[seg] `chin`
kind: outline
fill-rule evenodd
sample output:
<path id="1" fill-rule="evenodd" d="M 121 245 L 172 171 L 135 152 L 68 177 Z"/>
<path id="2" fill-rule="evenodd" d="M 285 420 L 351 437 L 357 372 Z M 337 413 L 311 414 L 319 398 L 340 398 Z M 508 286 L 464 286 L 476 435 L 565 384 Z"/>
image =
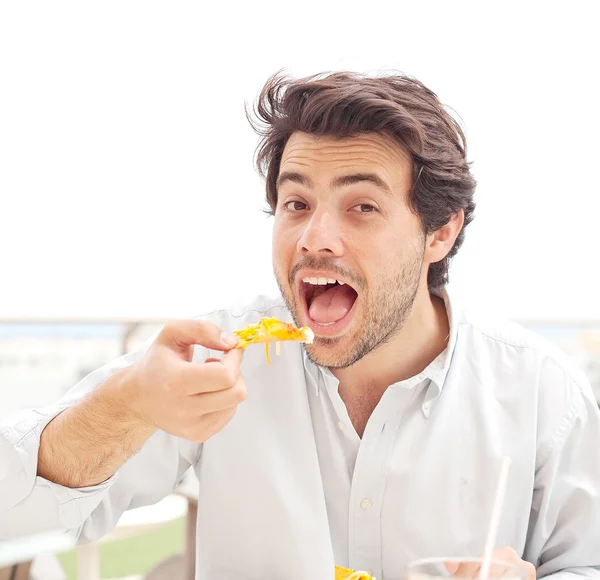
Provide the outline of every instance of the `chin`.
<path id="1" fill-rule="evenodd" d="M 342 337 L 331 338 L 319 337 L 315 337 L 314 343 L 308 345 L 304 345 L 308 356 L 312 362 L 320 366 L 328 368 L 345 368 L 349 366 L 354 362 L 348 356 L 353 350 L 352 346 L 346 343 L 351 341 L 346 340 Z"/>

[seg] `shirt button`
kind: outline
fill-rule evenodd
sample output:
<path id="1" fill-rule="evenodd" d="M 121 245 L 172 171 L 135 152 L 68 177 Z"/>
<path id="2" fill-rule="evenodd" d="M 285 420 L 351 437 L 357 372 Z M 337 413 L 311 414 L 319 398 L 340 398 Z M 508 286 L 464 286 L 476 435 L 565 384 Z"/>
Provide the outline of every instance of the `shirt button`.
<path id="1" fill-rule="evenodd" d="M 427 412 L 428 411 L 430 407 L 430 403 L 424 403 L 422 409 L 423 407 L 423 411 Z"/>
<path id="2" fill-rule="evenodd" d="M 366 498 L 361 501 L 361 507 L 365 509 L 370 509 L 372 506 L 372 502 L 370 499 Z"/>
<path id="3" fill-rule="evenodd" d="M 346 427 L 346 426 L 342 421 L 338 422 L 338 428 L 342 431 L 344 431 Z"/>

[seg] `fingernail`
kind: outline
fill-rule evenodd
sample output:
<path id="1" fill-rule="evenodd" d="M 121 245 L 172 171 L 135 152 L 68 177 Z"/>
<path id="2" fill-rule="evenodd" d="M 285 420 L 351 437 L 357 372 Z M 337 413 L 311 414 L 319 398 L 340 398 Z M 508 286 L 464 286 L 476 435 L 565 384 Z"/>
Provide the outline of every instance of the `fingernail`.
<path id="1" fill-rule="evenodd" d="M 222 332 L 220 336 L 221 342 L 226 346 L 230 347 L 234 347 L 238 344 L 239 340 L 235 335 L 226 332 Z"/>

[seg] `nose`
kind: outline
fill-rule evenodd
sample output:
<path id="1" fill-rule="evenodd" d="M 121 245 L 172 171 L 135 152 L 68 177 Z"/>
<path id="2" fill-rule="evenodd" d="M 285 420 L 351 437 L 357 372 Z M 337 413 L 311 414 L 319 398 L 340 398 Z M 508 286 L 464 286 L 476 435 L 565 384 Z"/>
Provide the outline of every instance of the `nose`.
<path id="1" fill-rule="evenodd" d="M 338 257 L 343 254 L 343 245 L 341 235 L 340 227 L 335 218 L 330 213 L 323 211 L 321 212 L 315 211 L 308 222 L 307 222 L 297 243 L 297 252 L 303 255 L 314 253 L 324 253 L 329 255 Z"/>

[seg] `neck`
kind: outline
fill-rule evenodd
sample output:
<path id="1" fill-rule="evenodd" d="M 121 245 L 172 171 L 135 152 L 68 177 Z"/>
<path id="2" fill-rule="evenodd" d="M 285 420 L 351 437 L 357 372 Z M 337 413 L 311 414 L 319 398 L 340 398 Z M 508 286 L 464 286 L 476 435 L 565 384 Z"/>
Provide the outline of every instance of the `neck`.
<path id="1" fill-rule="evenodd" d="M 342 389 L 350 395 L 362 393 L 367 388 L 372 391 L 383 393 L 387 387 L 395 383 L 412 377 L 423 371 L 446 347 L 449 334 L 449 322 L 443 300 L 430 294 L 426 285 L 419 289 L 410 314 L 400 331 L 396 333 L 390 341 L 374 350 L 353 365 L 343 369 L 330 369 L 339 381 Z"/>

